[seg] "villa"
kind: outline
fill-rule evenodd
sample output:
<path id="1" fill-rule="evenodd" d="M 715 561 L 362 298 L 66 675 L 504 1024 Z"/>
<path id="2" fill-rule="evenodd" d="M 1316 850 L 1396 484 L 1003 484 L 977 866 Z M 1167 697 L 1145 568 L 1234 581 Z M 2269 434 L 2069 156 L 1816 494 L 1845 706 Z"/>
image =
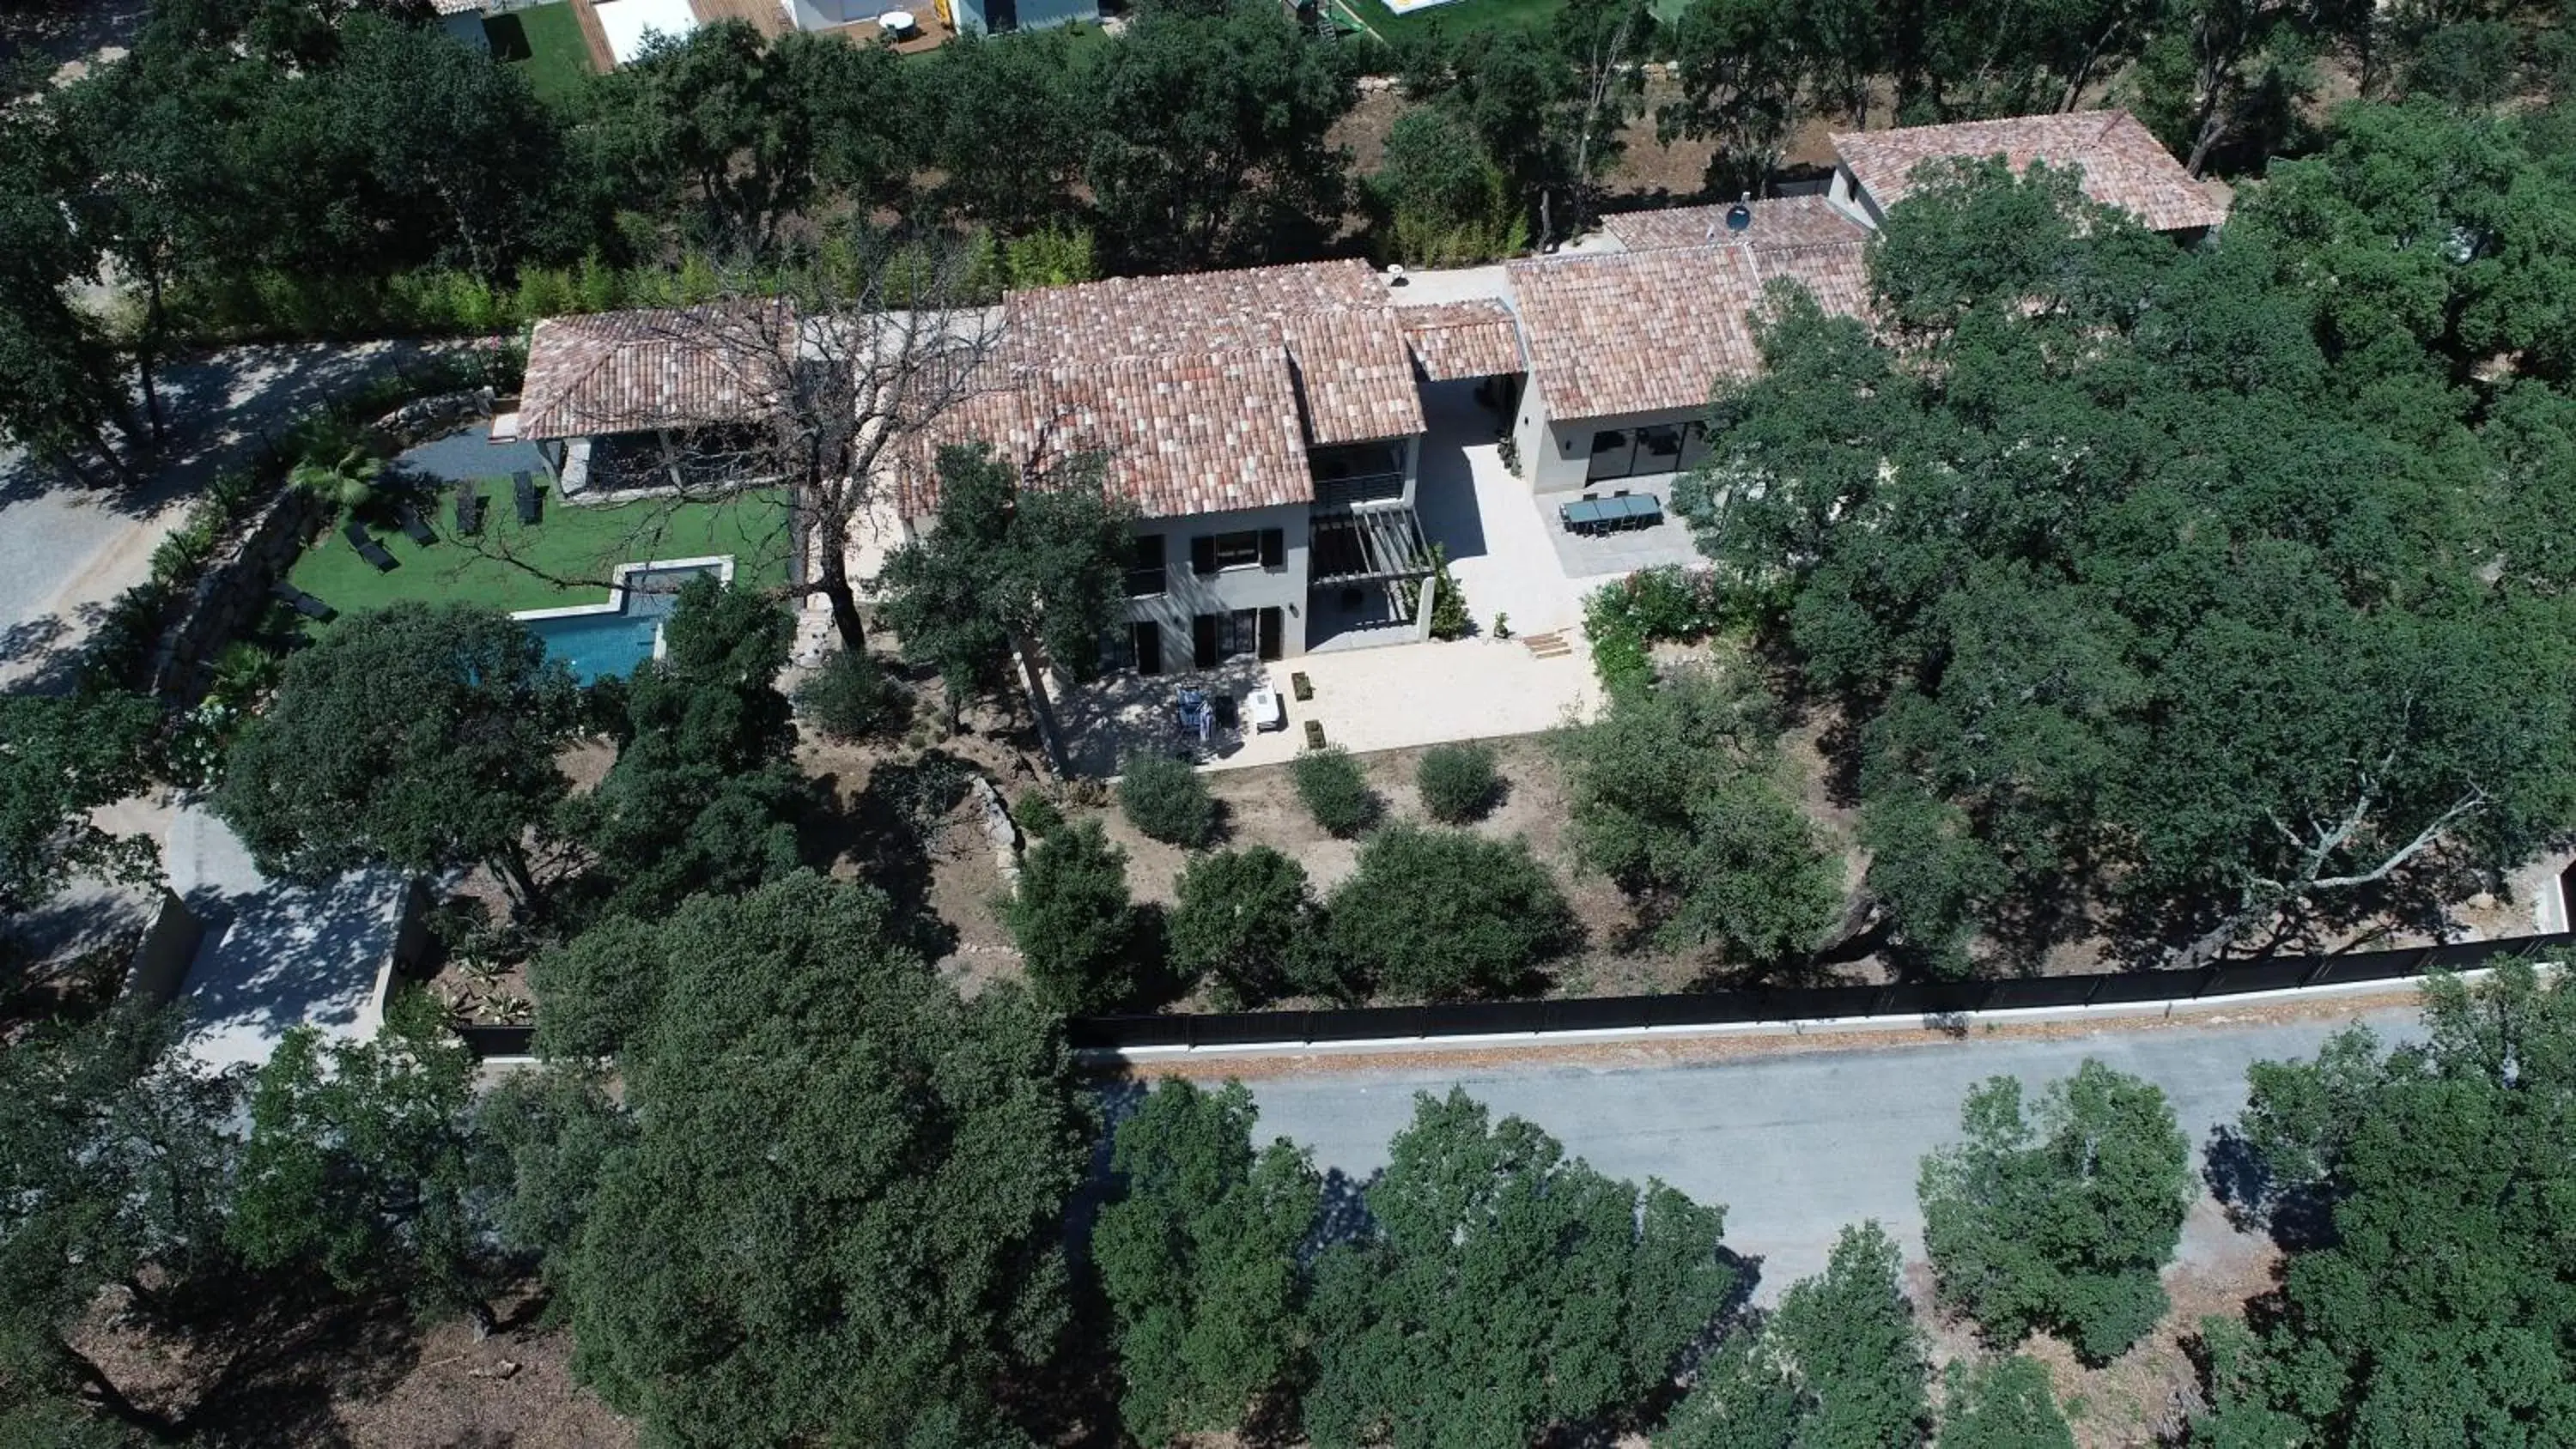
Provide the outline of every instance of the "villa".
<path id="1" fill-rule="evenodd" d="M 1671 482 L 1709 452 L 1704 418 L 1711 385 L 1759 367 L 1752 317 L 1782 283 L 1803 287 L 1828 313 L 1868 316 L 1867 242 L 1926 160 L 1992 155 L 2074 169 L 2086 193 L 2184 241 L 2201 235 L 2225 214 L 2133 118 L 2113 110 L 1836 136 L 1842 164 L 1823 193 L 1611 216 L 1604 235 L 1559 255 L 1408 278 L 1352 259 L 1012 291 L 993 315 L 1000 336 L 967 396 L 892 459 L 887 491 L 902 539 L 936 527 L 938 444 L 982 442 L 1033 478 L 1090 457 L 1138 518 L 1126 571 L 1128 610 L 1110 657 L 1132 675 L 1247 669 L 1330 650 L 1427 638 L 1440 558 L 1448 559 L 1472 605 L 1536 633 L 1579 623 L 1581 593 L 1633 568 L 1697 556 L 1668 508 Z M 688 487 L 694 472 L 757 456 L 758 431 L 794 365 L 798 321 L 786 304 L 550 319 L 536 327 L 516 432 L 545 450 L 567 500 Z"/>

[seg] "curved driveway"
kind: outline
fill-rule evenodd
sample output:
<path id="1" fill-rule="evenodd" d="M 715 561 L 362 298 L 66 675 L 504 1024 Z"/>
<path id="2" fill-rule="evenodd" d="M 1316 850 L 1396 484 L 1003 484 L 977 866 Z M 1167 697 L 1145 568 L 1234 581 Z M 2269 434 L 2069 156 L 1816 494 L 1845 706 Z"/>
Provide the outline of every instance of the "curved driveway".
<path id="1" fill-rule="evenodd" d="M 1921 1226 L 1913 1189 L 1920 1156 L 1957 1136 L 1960 1108 L 1969 1089 L 1991 1075 L 2012 1072 L 2032 1088 L 2072 1073 L 2087 1055 L 2163 1087 L 2198 1156 L 2215 1126 L 2234 1120 L 2246 1099 L 2245 1070 L 2253 1061 L 2310 1055 L 2343 1021 L 2331 1018 L 2242 1025 L 2202 1018 L 2146 1029 L 2110 1029 L 2063 1039 L 1995 1038 L 1625 1068 L 1482 1065 L 1402 1071 L 1322 1070 L 1250 1081 L 1261 1113 L 1257 1137 L 1284 1136 L 1313 1149 L 1319 1166 L 1363 1182 L 1386 1163 L 1386 1141 L 1410 1119 L 1413 1093 L 1461 1086 L 1495 1111 L 1530 1118 L 1604 1173 L 1631 1178 L 1658 1177 L 1699 1200 L 1726 1205 L 1726 1242 L 1735 1252 L 1764 1260 L 1757 1301 L 1773 1303 L 1788 1281 L 1819 1271 L 1840 1225 L 1875 1216 L 1919 1259 Z M 2253 1250 L 2205 1197 L 2186 1228 L 2182 1258 L 2213 1265 Z M 2413 1033 L 2417 1014 L 2410 1007 L 2358 1013 L 2385 1038 Z"/>

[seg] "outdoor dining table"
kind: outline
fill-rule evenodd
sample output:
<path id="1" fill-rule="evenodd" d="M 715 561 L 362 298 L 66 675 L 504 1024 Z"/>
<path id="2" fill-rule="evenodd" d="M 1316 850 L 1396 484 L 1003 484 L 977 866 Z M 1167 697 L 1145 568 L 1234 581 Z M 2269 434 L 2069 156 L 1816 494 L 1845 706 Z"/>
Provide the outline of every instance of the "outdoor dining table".
<path id="1" fill-rule="evenodd" d="M 1569 532 L 1586 533 L 1650 526 L 1661 519 L 1660 501 L 1650 495 L 1626 495 L 1595 499 L 1582 499 L 1562 505 L 1560 509 L 1561 522 Z"/>

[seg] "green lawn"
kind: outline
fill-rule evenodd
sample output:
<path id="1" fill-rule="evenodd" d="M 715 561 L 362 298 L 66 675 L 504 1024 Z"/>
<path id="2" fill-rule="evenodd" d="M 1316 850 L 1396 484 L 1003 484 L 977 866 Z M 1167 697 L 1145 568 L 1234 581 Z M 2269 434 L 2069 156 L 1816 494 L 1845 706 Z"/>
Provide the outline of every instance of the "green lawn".
<path id="1" fill-rule="evenodd" d="M 451 540 L 452 504 L 443 500 L 430 524 L 441 540 L 423 548 L 398 531 L 373 531 L 400 566 L 382 574 L 360 557 L 335 522 L 300 558 L 288 576 L 293 583 L 346 615 L 405 600 L 470 602 L 504 612 L 605 602 L 611 568 L 621 563 L 725 555 L 735 558 L 735 583 L 759 588 L 784 585 L 787 548 L 784 499 L 776 494 L 755 494 L 727 504 L 643 502 L 607 507 L 567 506 L 545 496 L 539 525 L 519 526 L 510 481 L 499 477 L 485 485 L 484 533 L 479 539 Z M 549 579 L 581 580 L 568 588 Z"/>
<path id="2" fill-rule="evenodd" d="M 537 95 L 550 103 L 572 99 L 592 75 L 591 58 L 570 3 L 553 3 L 484 18 L 486 33 L 495 56 L 521 70 Z"/>

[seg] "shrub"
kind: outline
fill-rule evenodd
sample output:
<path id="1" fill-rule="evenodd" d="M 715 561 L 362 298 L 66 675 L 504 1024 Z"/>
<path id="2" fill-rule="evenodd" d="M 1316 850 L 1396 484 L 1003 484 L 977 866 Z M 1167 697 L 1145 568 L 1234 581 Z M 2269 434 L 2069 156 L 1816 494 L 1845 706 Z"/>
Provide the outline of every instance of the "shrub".
<path id="1" fill-rule="evenodd" d="M 1065 825 L 1065 817 L 1052 798 L 1041 792 L 1033 790 L 1023 794 L 1012 808 L 1012 815 L 1021 830 L 1032 839 L 1045 837 Z"/>
<path id="2" fill-rule="evenodd" d="M 1502 784 L 1491 747 L 1478 743 L 1454 743 L 1435 746 L 1423 755 L 1417 769 L 1417 789 L 1429 814 L 1445 823 L 1463 823 L 1481 817 L 1494 805 Z"/>
<path id="3" fill-rule="evenodd" d="M 862 651 L 844 650 L 832 654 L 823 665 L 797 686 L 794 698 L 795 708 L 828 737 L 845 742 L 890 737 L 903 728 L 911 716 L 910 698 L 899 682 L 890 677 L 873 656 Z"/>
<path id="4" fill-rule="evenodd" d="M 1177 901 L 1167 920 L 1171 965 L 1186 978 L 1209 977 L 1213 996 L 1226 1010 L 1256 1006 L 1296 985 L 1295 965 L 1315 924 L 1316 908 L 1305 871 L 1295 861 L 1269 846 L 1256 846 L 1245 850 L 1219 852 L 1194 859 L 1177 878 Z"/>
<path id="5" fill-rule="evenodd" d="M 1070 1014 L 1113 1010 L 1129 1002 L 1135 987 L 1131 951 L 1137 921 L 1127 882 L 1124 852 L 1108 841 L 1097 820 L 1086 820 L 1053 833 L 1027 852 L 1017 890 L 1005 905 L 1005 920 L 1025 958 L 1027 977 L 1039 1000 L 1052 1009 Z"/>
<path id="6" fill-rule="evenodd" d="M 1647 645 L 1660 640 L 1697 640 L 1727 623 L 1726 603 L 1714 572 L 1664 564 L 1637 571 L 1598 590 L 1585 598 L 1585 630 L 1592 642 L 1596 671 L 1606 687 L 1616 688 L 1652 680 Z"/>
<path id="7" fill-rule="evenodd" d="M 1554 881 L 1521 839 L 1495 841 L 1462 832 L 1396 825 L 1376 835 L 1360 853 L 1357 873 L 1334 893 L 1328 908 L 1328 938 L 1334 955 L 1379 989 L 1401 997 L 1438 1000 L 1516 991 L 1537 964 L 1567 947 L 1577 936 L 1573 917 Z"/>
<path id="8" fill-rule="evenodd" d="M 1202 847 L 1214 839 L 1217 823 L 1217 807 L 1198 772 L 1185 762 L 1164 755 L 1142 754 L 1129 757 L 1123 764 L 1117 793 L 1123 813 L 1131 824 L 1151 839 L 1186 848 Z"/>
<path id="9" fill-rule="evenodd" d="M 1333 747 L 1301 754 L 1290 766 L 1296 792 L 1318 825 L 1334 836 L 1346 838 L 1362 833 L 1378 819 L 1382 803 L 1368 785 L 1359 764 L 1342 748 Z"/>

